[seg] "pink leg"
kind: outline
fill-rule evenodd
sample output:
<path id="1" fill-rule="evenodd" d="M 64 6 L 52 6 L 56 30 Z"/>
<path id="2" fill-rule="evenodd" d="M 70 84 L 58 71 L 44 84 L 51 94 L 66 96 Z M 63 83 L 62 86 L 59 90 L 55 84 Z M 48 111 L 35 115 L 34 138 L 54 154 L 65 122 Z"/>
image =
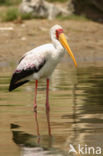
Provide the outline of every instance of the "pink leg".
<path id="1" fill-rule="evenodd" d="M 48 112 L 50 108 L 49 105 L 49 79 L 47 79 L 47 83 L 46 94 L 46 110 L 48 110 Z"/>
<path id="2" fill-rule="evenodd" d="M 37 107 L 36 99 L 37 93 L 38 80 L 35 80 L 35 92 L 34 105 L 34 111 L 36 111 Z"/>
<path id="3" fill-rule="evenodd" d="M 34 114 L 36 126 L 37 136 L 40 136 L 39 130 L 39 128 L 37 116 L 37 101 L 36 103 L 37 92 L 38 80 L 35 80 L 35 91 L 34 104 Z M 38 143 L 40 143 L 40 137 L 38 139 Z"/>
<path id="4" fill-rule="evenodd" d="M 50 113 L 48 109 L 46 111 L 47 120 L 48 126 L 48 133 L 50 137 L 51 135 L 51 130 L 50 121 L 50 117 L 49 113 Z"/>
<path id="5" fill-rule="evenodd" d="M 51 132 L 50 121 L 49 112 L 50 112 L 49 99 L 49 79 L 47 79 L 47 83 L 46 96 L 46 112 L 48 125 L 48 130 L 49 136 L 51 136 Z"/>

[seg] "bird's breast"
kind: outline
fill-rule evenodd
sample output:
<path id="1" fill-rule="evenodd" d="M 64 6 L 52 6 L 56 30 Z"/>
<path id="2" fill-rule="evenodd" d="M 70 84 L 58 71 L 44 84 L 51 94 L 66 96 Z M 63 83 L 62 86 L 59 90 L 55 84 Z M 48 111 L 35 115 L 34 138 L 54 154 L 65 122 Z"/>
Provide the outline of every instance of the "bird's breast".
<path id="1" fill-rule="evenodd" d="M 61 56 L 59 53 L 59 55 L 56 53 L 51 56 L 47 58 L 49 59 L 47 59 L 45 64 L 38 73 L 34 74 L 34 78 L 38 79 L 43 78 L 49 78 L 56 67 L 57 65 L 60 61 L 64 54 L 65 53 L 61 53 Z"/>
<path id="2" fill-rule="evenodd" d="M 54 64 L 60 62 L 64 55 L 65 54 L 64 49 L 60 49 L 56 50 L 53 54 L 52 57 Z"/>

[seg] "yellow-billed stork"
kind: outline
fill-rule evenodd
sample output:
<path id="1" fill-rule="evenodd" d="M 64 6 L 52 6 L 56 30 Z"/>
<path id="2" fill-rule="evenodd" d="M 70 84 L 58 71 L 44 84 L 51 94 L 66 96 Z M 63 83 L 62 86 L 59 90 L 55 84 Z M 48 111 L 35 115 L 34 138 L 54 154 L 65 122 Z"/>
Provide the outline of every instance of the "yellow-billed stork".
<path id="1" fill-rule="evenodd" d="M 68 44 L 63 32 L 63 28 L 59 25 L 54 25 L 50 30 L 50 32 L 52 43 L 42 45 L 36 48 L 35 48 L 28 52 L 24 54 L 20 61 L 15 71 L 12 76 L 9 88 L 9 91 L 11 91 L 29 81 L 33 79 L 35 80 L 35 94 L 34 105 L 34 109 L 35 111 L 37 107 L 36 100 L 37 90 L 38 80 L 42 78 L 46 78 L 47 80 L 46 99 L 46 108 L 49 109 L 49 79 L 53 71 L 58 63 L 61 59 L 65 53 L 65 48 L 73 60 L 76 67 L 77 65 L 77 64 L 72 52 Z"/>

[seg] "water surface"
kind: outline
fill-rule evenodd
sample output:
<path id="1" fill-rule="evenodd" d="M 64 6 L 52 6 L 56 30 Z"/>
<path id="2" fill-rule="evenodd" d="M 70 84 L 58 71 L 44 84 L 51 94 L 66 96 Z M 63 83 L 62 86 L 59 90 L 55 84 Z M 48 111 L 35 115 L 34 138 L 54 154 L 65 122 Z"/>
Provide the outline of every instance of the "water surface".
<path id="1" fill-rule="evenodd" d="M 45 80 L 39 82 L 38 90 L 37 103 L 38 103 L 37 120 L 35 119 L 35 115 L 33 111 L 34 90 L 35 84 L 33 81 L 17 89 L 13 92 L 9 93 L 8 88 L 9 83 L 11 74 L 15 67 L 15 65 L 9 64 L 4 66 L 0 66 L 0 122 L 0 156 L 6 156 L 4 155 L 13 156 L 43 156 L 48 155 L 52 156 L 75 155 L 75 153 L 68 153 L 71 143 L 77 150 L 78 144 L 96 147 L 99 146 L 103 149 L 103 71 L 102 67 L 97 67 L 95 66 L 79 68 L 76 70 L 71 66 L 67 63 L 59 65 L 56 69 L 51 79 L 50 88 L 50 113 L 48 114 L 50 122 L 50 125 L 52 136 L 49 136 L 47 117 L 46 113 L 45 104 L 45 87 L 46 83 Z M 40 136 L 37 135 L 39 130 Z"/>

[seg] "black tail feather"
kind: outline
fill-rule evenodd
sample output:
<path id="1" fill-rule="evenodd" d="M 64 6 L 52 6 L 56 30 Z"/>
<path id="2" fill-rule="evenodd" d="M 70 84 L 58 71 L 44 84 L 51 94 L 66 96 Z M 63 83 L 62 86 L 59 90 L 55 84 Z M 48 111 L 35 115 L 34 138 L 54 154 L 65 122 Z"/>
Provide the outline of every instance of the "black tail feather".
<path id="1" fill-rule="evenodd" d="M 28 82 L 30 80 L 26 80 L 16 83 L 10 83 L 9 90 L 10 91 L 11 91 L 24 84 Z M 12 81 L 11 80 L 11 82 L 12 82 Z"/>
<path id="2" fill-rule="evenodd" d="M 21 78 L 22 72 L 14 72 L 11 79 L 9 89 L 9 91 L 11 91 L 24 84 L 28 82 L 30 80 L 22 80 L 22 76 Z"/>

